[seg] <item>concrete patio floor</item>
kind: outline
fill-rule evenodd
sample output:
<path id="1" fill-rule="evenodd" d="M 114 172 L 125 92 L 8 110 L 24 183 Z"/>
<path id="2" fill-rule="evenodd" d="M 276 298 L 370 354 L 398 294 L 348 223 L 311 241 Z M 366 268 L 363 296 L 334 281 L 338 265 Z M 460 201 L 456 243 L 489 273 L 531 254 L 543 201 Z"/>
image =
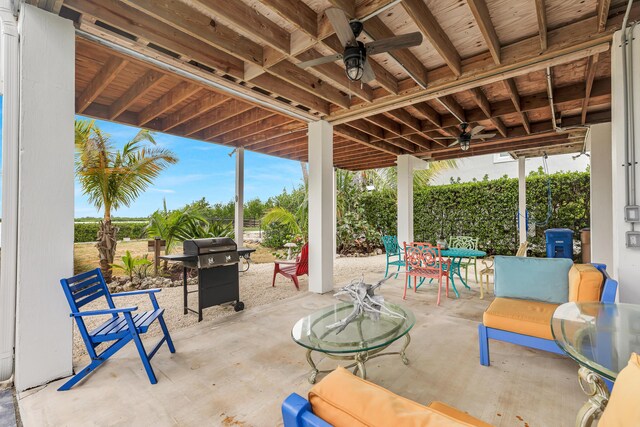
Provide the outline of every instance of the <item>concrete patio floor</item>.
<path id="1" fill-rule="evenodd" d="M 280 403 L 293 391 L 305 396 L 311 386 L 307 381 L 309 371 L 304 350 L 291 340 L 290 329 L 299 318 L 333 302 L 333 296 L 302 293 L 292 298 L 241 312 L 226 318 L 200 324 L 172 333 L 177 352 L 172 356 L 165 346 L 151 361 L 159 381 L 157 385 L 150 385 L 132 343 L 69 392 L 56 392 L 62 381 L 19 394 L 19 410 L 25 426 L 151 425 L 158 426 L 180 425 L 261 426 L 281 426 Z M 405 303 L 416 314 L 416 325 L 411 332 L 412 342 L 408 349 L 409 366 L 402 365 L 397 355 L 372 359 L 367 365 L 368 379 L 396 393 L 424 404 L 434 400 L 443 401 L 497 426 L 559 427 L 573 425 L 577 411 L 586 400 L 577 383 L 577 365 L 567 358 L 503 343 L 491 342 L 491 368 L 479 365 L 477 325 L 491 299 L 479 300 L 477 289 L 472 282 L 472 290 L 461 289 L 461 299 L 444 299 L 440 307 L 435 306 L 436 290 L 434 286 L 420 288 L 417 294 L 411 292 Z M 383 294 L 388 301 L 401 303 L 403 279 L 399 278 L 383 285 Z M 382 276 L 382 269 L 365 275 L 372 281 Z M 325 369 L 335 365 L 335 361 L 325 360 L 319 365 Z"/>

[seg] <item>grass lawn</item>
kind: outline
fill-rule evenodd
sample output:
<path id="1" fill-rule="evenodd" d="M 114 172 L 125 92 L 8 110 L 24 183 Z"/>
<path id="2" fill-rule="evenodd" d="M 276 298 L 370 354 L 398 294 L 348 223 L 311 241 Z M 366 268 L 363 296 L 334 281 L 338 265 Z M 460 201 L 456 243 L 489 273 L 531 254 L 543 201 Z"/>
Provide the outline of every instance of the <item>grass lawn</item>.
<path id="1" fill-rule="evenodd" d="M 74 246 L 74 274 L 94 269 L 99 267 L 99 258 L 95 243 L 76 243 Z M 142 256 L 149 253 L 149 259 L 153 259 L 153 254 L 147 251 L 147 240 L 136 240 L 132 241 L 118 241 L 116 249 L 116 254 L 114 263 L 121 264 L 121 257 L 129 250 L 133 256 Z M 271 254 L 272 250 L 259 245 L 246 243 L 245 246 L 255 248 L 256 252 L 251 255 L 251 261 L 254 263 L 269 263 L 274 261 L 275 257 Z M 181 253 L 181 247 L 173 249 L 175 253 Z M 122 271 L 115 270 L 115 275 L 121 275 Z"/>

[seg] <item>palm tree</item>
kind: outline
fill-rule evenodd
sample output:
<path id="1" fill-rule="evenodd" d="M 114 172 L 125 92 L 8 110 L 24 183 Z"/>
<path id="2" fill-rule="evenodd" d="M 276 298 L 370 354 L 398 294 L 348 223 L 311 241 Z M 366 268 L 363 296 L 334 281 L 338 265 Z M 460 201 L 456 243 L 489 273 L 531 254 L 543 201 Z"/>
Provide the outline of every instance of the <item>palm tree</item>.
<path id="1" fill-rule="evenodd" d="M 147 235 L 151 237 L 157 237 L 166 241 L 165 250 L 165 254 L 169 254 L 178 243 L 186 239 L 194 238 L 193 231 L 201 227 L 206 223 L 205 219 L 195 213 L 188 207 L 170 211 L 166 207 L 166 199 L 163 203 L 163 208 L 156 211 L 150 216 L 148 225 L 145 228 Z M 196 236 L 200 238 L 205 236 Z"/>
<path id="2" fill-rule="evenodd" d="M 377 189 L 395 189 L 397 185 L 397 168 L 391 167 L 382 169 L 374 169 L 361 172 L 362 179 L 372 184 Z M 431 181 L 440 173 L 449 169 L 457 168 L 456 160 L 444 160 L 440 161 L 434 161 L 429 163 L 429 169 L 415 171 L 413 175 L 413 184 L 417 187 L 430 185 Z"/>
<path id="3" fill-rule="evenodd" d="M 75 121 L 76 175 L 83 189 L 83 193 L 96 208 L 104 212 L 98 233 L 96 246 L 100 257 L 100 267 L 106 279 L 110 280 L 112 275 L 111 264 L 113 264 L 116 247 L 117 229 L 111 222 L 111 213 L 119 208 L 130 206 L 153 182 L 158 175 L 171 164 L 175 164 L 178 160 L 172 151 L 163 148 L 153 147 L 156 143 L 151 132 L 147 130 L 140 130 L 120 151 L 114 148 L 107 134 L 102 133 L 94 121 Z"/>

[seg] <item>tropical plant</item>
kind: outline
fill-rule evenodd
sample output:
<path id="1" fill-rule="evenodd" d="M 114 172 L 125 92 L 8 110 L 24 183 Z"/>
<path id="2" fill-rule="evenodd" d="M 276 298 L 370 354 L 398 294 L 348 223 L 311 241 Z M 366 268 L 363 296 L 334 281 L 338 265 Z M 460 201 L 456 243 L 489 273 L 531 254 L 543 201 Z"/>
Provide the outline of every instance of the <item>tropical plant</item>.
<path id="1" fill-rule="evenodd" d="M 151 239 L 157 237 L 166 241 L 165 250 L 165 254 L 169 254 L 178 243 L 186 239 L 191 238 L 191 233 L 200 223 L 205 221 L 203 218 L 196 214 L 188 207 L 176 210 L 168 211 L 166 204 L 166 200 L 164 200 L 162 209 L 157 210 L 150 216 L 148 224 L 145 229 L 147 234 Z"/>
<path id="2" fill-rule="evenodd" d="M 131 281 L 133 281 L 135 275 L 140 278 L 146 277 L 148 268 L 152 263 L 148 258 L 148 253 L 141 257 L 133 257 L 128 249 L 125 255 L 121 257 L 122 263 L 120 264 L 111 264 L 111 267 L 122 270 L 128 276 Z"/>
<path id="3" fill-rule="evenodd" d="M 76 121 L 75 127 L 76 175 L 85 194 L 97 210 L 103 210 L 103 217 L 97 237 L 97 247 L 100 259 L 100 267 L 106 279 L 110 281 L 112 274 L 111 266 L 115 255 L 118 228 L 111 223 L 111 212 L 120 208 L 129 206 L 150 186 L 160 173 L 170 165 L 177 162 L 176 156 L 169 150 L 157 147 L 152 133 L 147 130 L 141 130 L 119 150 L 114 147 L 108 134 L 103 133 L 94 121 Z"/>

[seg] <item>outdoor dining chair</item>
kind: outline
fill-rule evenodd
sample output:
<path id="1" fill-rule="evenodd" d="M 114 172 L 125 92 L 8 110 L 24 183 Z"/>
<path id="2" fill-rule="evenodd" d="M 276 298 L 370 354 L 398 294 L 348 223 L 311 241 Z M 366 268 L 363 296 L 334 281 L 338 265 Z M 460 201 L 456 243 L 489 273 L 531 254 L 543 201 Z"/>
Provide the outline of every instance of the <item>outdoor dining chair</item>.
<path id="1" fill-rule="evenodd" d="M 486 286 L 487 293 L 489 290 L 489 279 L 491 275 L 494 275 L 494 257 L 490 256 L 481 260 L 484 266 L 484 267 L 480 272 L 480 299 L 483 299 L 484 297 L 483 287 Z M 528 244 L 528 240 L 519 245 L 516 255 L 518 257 L 525 257 L 527 252 Z"/>
<path id="2" fill-rule="evenodd" d="M 440 246 L 435 247 L 428 243 L 413 242 L 408 245 L 405 241 L 404 243 L 405 264 L 406 272 L 403 299 L 406 299 L 407 288 L 411 286 L 411 277 L 415 277 L 414 292 L 417 292 L 417 288 L 424 282 L 424 279 L 438 279 L 438 292 L 437 305 L 440 305 L 441 293 L 443 278 L 446 280 L 446 295 L 448 298 L 449 292 L 449 271 L 451 264 L 451 260 L 442 258 Z M 420 277 L 420 283 L 417 282 Z"/>
<path id="3" fill-rule="evenodd" d="M 385 249 L 386 259 L 386 264 L 385 277 L 387 277 L 389 270 L 389 266 L 396 266 L 399 272 L 401 267 L 405 266 L 405 262 L 403 258 L 403 250 L 400 246 L 398 241 L 397 236 L 383 235 L 382 240 Z M 398 276 L 396 273 L 396 278 Z"/>
<path id="4" fill-rule="evenodd" d="M 274 263 L 274 271 L 273 275 L 272 286 L 275 287 L 275 282 L 277 274 L 280 274 L 287 278 L 292 280 L 297 290 L 300 290 L 299 286 L 298 277 L 304 275 L 308 274 L 308 242 L 302 246 L 300 253 L 294 262 L 294 260 L 289 261 L 285 260 L 276 260 Z"/>
<path id="5" fill-rule="evenodd" d="M 110 357 L 132 340 L 135 342 L 138 352 L 151 384 L 156 384 L 157 380 L 150 361 L 165 341 L 171 353 L 175 353 L 175 349 L 167 327 L 163 318 L 164 309 L 159 307 L 154 294 L 162 289 L 149 289 L 111 294 L 106 284 L 100 269 L 98 268 L 91 271 L 77 275 L 73 277 L 60 280 L 62 287 L 71 309 L 70 316 L 76 320 L 77 326 L 85 344 L 88 353 L 91 359 L 91 363 L 75 375 L 57 390 L 65 391 L 70 389 L 77 383 L 94 371 Z M 139 312 L 137 306 L 116 308 L 112 298 L 143 294 L 148 294 L 154 310 Z M 156 319 L 159 324 L 163 333 L 162 337 L 150 353 L 147 353 L 141 340 L 141 335 L 145 334 L 150 326 Z M 93 331 L 88 331 L 85 321 L 86 316 L 111 316 Z M 80 307 L 104 297 L 108 308 L 98 310 L 80 311 Z M 114 342 L 98 354 L 95 350 L 101 343 Z"/>
<path id="6" fill-rule="evenodd" d="M 449 247 L 466 249 L 478 250 L 478 243 L 479 239 L 469 236 L 458 236 L 451 238 L 449 243 Z M 468 280 L 468 269 L 471 264 L 474 267 L 475 281 L 478 282 L 478 276 L 477 257 L 470 257 L 460 262 L 460 268 L 464 268 L 465 272 L 465 282 L 469 281 Z"/>

